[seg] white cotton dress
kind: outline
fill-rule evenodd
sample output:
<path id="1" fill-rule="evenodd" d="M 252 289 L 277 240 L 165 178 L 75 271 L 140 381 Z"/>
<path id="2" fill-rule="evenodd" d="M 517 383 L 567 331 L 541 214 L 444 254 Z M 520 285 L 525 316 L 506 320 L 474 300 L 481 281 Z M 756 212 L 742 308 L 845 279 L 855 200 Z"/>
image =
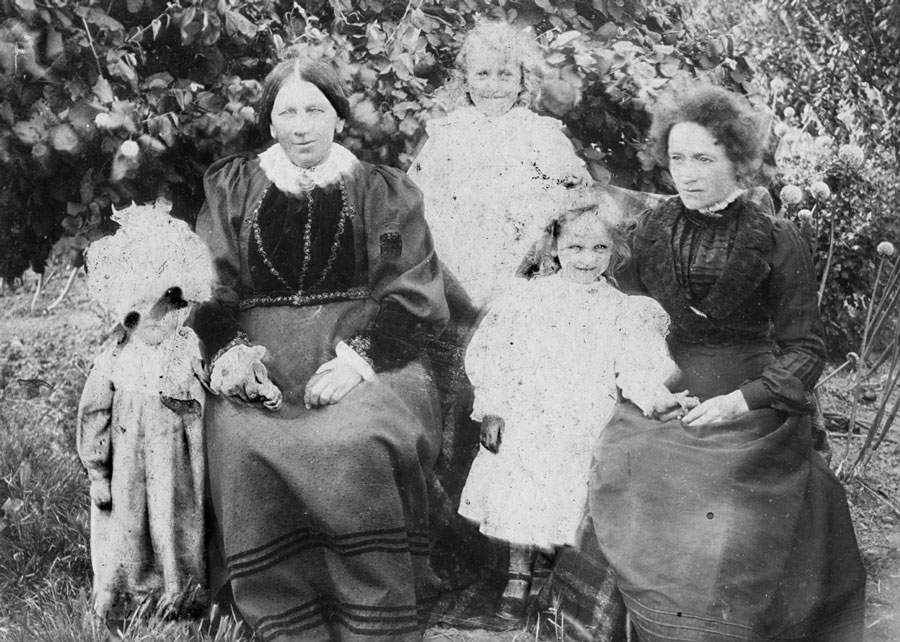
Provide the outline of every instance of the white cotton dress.
<path id="1" fill-rule="evenodd" d="M 591 180 L 582 160 L 578 157 L 559 120 L 537 114 L 523 107 L 515 107 L 501 116 L 488 117 L 473 107 L 465 107 L 427 123 L 428 138 L 409 170 L 409 175 L 424 192 L 426 217 L 438 256 L 460 282 L 475 304 L 480 306 L 499 292 L 498 284 L 506 277 L 513 276 L 533 243 L 558 211 L 567 180 Z"/>
<path id="2" fill-rule="evenodd" d="M 204 507 L 205 473 L 202 432 L 202 411 L 206 396 L 195 376 L 191 361 L 200 359 L 199 340 L 191 328 L 181 327 L 174 336 L 154 347 L 133 339 L 120 344 L 110 343 L 97 356 L 82 393 L 79 408 L 77 441 L 78 453 L 92 481 L 110 480 L 112 508 L 103 510 L 91 505 L 91 554 L 94 577 L 94 608 L 97 613 L 121 616 L 152 593 L 168 601 L 179 599 L 184 591 L 206 585 Z"/>
<path id="3" fill-rule="evenodd" d="M 557 274 L 530 280 L 516 279 L 506 282 L 506 294 L 496 299 L 470 343 L 465 360 L 467 373 L 475 389 L 474 419 L 481 420 L 485 414 L 497 415 L 506 421 L 498 454 L 481 448 L 474 462 L 462 494 L 459 513 L 478 522 L 482 533 L 520 545 L 534 545 L 543 549 L 575 543 L 585 507 L 592 448 L 611 415 L 617 400 L 617 389 L 643 409 L 650 405 L 649 393 L 676 371 L 664 341 L 668 320 L 662 308 L 649 297 L 625 295 L 604 280 L 586 286 L 568 281 Z"/>

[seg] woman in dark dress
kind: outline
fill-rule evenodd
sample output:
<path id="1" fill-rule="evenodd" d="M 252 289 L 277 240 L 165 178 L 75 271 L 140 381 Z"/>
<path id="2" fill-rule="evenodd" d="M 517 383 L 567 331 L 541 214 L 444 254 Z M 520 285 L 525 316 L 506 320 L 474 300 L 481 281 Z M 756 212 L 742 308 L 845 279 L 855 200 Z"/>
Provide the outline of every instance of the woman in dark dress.
<path id="1" fill-rule="evenodd" d="M 643 215 L 634 234 L 632 270 L 621 282 L 658 300 L 671 317 L 670 346 L 683 375 L 676 389 L 687 389 L 702 402 L 679 419 L 660 420 L 644 417 L 633 405 L 623 403 L 599 440 L 592 477 L 590 511 L 600 549 L 614 570 L 632 622 L 641 642 L 667 640 L 861 640 L 865 578 L 842 486 L 810 444 L 811 391 L 823 367 L 824 350 L 809 251 L 792 222 L 775 218 L 740 186 L 759 165 L 764 137 L 750 106 L 723 88 L 694 87 L 659 104 L 650 134 L 659 160 L 669 169 L 679 194 Z"/>
<path id="2" fill-rule="evenodd" d="M 261 126 L 276 141 L 263 152 L 226 158 L 212 165 L 205 176 L 206 201 L 196 227 L 213 252 L 216 275 L 213 302 L 198 310 L 195 326 L 207 348 L 213 392 L 205 419 L 211 501 L 215 519 L 212 590 L 230 596 L 240 614 L 263 640 L 420 640 L 426 606 L 436 587 L 428 562 L 428 486 L 440 439 L 435 396 L 420 353 L 426 336 L 447 320 L 441 275 L 424 218 L 421 193 L 401 171 L 362 162 L 332 139 L 350 113 L 346 95 L 333 69 L 324 63 L 293 58 L 278 65 L 265 80 Z"/>

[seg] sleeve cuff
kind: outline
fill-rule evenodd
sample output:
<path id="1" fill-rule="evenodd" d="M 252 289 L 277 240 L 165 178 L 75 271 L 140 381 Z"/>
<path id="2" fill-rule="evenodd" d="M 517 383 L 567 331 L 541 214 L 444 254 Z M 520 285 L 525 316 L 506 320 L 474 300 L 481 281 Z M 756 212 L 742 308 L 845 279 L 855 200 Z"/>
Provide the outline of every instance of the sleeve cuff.
<path id="1" fill-rule="evenodd" d="M 247 335 L 243 331 L 239 331 L 211 357 L 207 366 L 207 370 L 211 373 L 217 360 L 230 349 L 238 345 L 250 346 L 251 344 Z"/>
<path id="2" fill-rule="evenodd" d="M 750 410 L 754 410 L 771 406 L 773 398 L 761 379 L 757 379 L 748 382 L 739 388 Z"/>
<path id="3" fill-rule="evenodd" d="M 372 381 L 376 379 L 376 373 L 368 362 L 358 353 L 344 341 L 340 341 L 335 348 L 335 353 L 338 358 L 352 367 L 361 376 L 364 381 Z"/>

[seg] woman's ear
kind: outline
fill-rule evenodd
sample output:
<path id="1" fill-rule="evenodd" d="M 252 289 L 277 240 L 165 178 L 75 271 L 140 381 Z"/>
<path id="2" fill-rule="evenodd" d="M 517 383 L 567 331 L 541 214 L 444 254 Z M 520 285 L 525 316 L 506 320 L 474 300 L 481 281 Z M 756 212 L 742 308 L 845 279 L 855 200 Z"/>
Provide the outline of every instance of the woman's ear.
<path id="1" fill-rule="evenodd" d="M 275 129 L 273 124 L 270 124 L 270 135 L 273 140 L 277 140 Z"/>
<path id="2" fill-rule="evenodd" d="M 338 120 L 335 126 L 335 133 L 340 133 L 343 131 L 345 124 L 346 121 L 343 119 L 338 119 Z"/>

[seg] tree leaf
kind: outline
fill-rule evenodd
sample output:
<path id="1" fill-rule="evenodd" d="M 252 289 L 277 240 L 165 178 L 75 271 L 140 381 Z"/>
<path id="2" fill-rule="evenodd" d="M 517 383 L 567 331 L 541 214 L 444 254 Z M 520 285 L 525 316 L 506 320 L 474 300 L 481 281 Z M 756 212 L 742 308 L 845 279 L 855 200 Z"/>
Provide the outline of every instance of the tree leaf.
<path id="1" fill-rule="evenodd" d="M 244 16 L 238 12 L 233 10 L 229 10 L 225 12 L 225 24 L 226 32 L 232 34 L 239 33 L 248 39 L 254 37 L 258 30 L 256 26 Z"/>
<path id="2" fill-rule="evenodd" d="M 80 147 L 80 140 L 73 128 L 68 123 L 64 123 L 51 128 L 49 134 L 50 142 L 53 148 L 58 151 L 68 153 L 76 153 Z"/>
<path id="3" fill-rule="evenodd" d="M 111 86 L 104 76 L 99 76 L 92 88 L 93 93 L 102 103 L 107 104 L 112 103 L 115 99 L 115 97 Z"/>

